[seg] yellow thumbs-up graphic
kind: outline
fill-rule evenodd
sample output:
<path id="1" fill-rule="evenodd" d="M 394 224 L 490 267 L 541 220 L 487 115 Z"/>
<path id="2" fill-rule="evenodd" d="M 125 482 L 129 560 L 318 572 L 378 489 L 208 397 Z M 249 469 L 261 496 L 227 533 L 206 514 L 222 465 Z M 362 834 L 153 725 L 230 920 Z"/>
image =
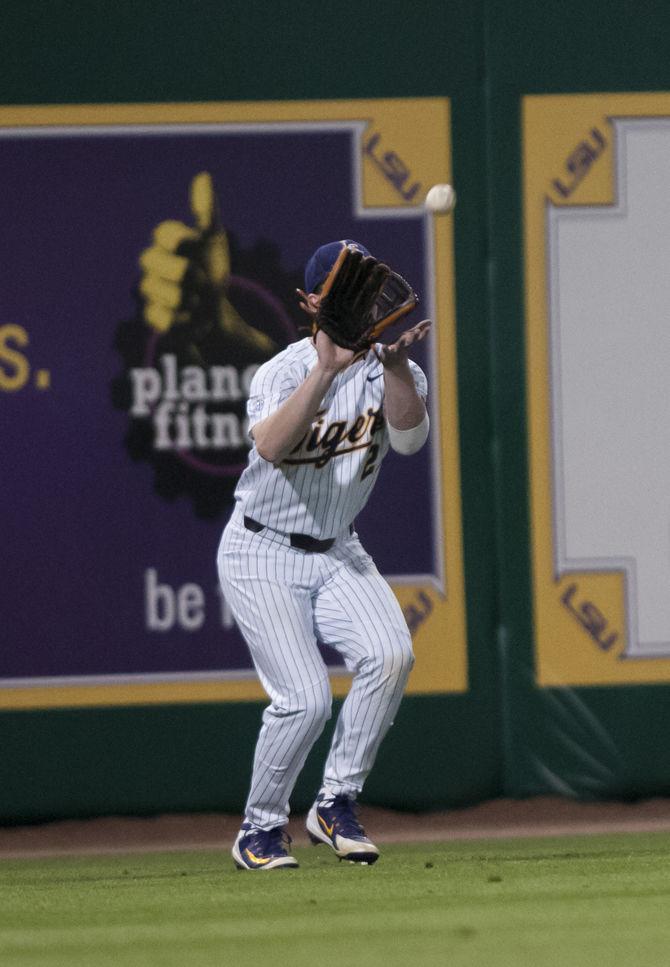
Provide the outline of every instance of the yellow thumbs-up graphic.
<path id="1" fill-rule="evenodd" d="M 176 220 L 163 221 L 154 229 L 152 244 L 141 253 L 139 260 L 142 273 L 139 289 L 143 302 L 143 317 L 145 322 L 161 334 L 183 327 L 192 339 L 223 335 L 240 349 L 248 349 L 270 357 L 277 349 L 273 340 L 244 321 L 229 300 L 230 256 L 227 235 L 222 225 L 219 204 L 211 176 L 207 171 L 194 176 L 190 186 L 190 207 L 194 222 L 191 226 Z"/>

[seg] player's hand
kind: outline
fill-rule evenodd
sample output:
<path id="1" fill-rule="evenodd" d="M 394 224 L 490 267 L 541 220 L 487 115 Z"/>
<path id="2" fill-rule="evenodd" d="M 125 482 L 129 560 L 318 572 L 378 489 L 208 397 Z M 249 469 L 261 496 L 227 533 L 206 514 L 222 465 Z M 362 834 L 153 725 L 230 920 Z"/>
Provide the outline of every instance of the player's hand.
<path id="1" fill-rule="evenodd" d="M 343 348 L 334 343 L 330 338 L 323 330 L 319 330 L 316 335 L 315 342 L 316 349 L 318 356 L 318 362 L 322 370 L 330 374 L 334 375 L 346 368 L 351 364 L 357 354 L 352 350 Z"/>
<path id="2" fill-rule="evenodd" d="M 393 344 L 380 346 L 376 350 L 377 356 L 384 367 L 391 370 L 406 364 L 408 357 L 407 351 L 411 345 L 424 339 L 428 334 L 432 325 L 431 320 L 423 320 L 415 326 L 405 331 Z"/>
<path id="3" fill-rule="evenodd" d="M 210 173 L 202 172 L 194 177 L 190 187 L 190 206 L 193 217 L 193 226 L 174 220 L 163 221 L 153 232 L 153 244 L 141 253 L 139 261 L 142 273 L 139 289 L 144 301 L 143 315 L 146 322 L 161 334 L 175 327 L 191 323 L 198 329 L 206 331 L 216 327 L 237 340 L 270 354 L 276 350 L 272 340 L 243 321 L 228 299 L 227 293 L 230 274 L 230 258 L 227 236 L 221 225 L 218 202 Z"/>

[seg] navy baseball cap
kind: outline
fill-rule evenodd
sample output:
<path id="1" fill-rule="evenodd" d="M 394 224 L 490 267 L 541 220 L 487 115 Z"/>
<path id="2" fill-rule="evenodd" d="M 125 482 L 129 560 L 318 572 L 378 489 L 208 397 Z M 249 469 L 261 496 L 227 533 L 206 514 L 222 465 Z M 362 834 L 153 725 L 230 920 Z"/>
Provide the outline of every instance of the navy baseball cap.
<path id="1" fill-rule="evenodd" d="M 310 293 L 315 292 L 318 286 L 324 282 L 335 263 L 339 254 L 344 246 L 350 246 L 362 252 L 367 257 L 371 253 L 361 244 L 350 239 L 346 239 L 325 244 L 317 249 L 306 264 L 305 271 L 305 292 Z"/>

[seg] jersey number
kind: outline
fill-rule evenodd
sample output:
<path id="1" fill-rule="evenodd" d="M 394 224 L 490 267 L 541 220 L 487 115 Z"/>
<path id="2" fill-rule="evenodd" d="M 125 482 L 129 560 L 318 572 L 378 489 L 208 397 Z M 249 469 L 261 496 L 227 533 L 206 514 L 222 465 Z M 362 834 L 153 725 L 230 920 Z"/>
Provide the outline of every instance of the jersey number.
<path id="1" fill-rule="evenodd" d="M 372 473 L 375 469 L 376 462 L 379 452 L 379 445 L 373 444 L 369 447 L 369 452 L 362 470 L 361 479 L 364 479 Z"/>

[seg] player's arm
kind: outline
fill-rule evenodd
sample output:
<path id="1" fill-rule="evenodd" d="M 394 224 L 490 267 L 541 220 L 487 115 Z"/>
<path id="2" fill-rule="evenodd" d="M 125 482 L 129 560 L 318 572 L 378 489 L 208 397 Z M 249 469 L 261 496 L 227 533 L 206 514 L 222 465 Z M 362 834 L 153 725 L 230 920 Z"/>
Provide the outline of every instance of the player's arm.
<path id="1" fill-rule="evenodd" d="M 308 432 L 326 394 L 338 372 L 350 364 L 355 353 L 335 345 L 323 331 L 316 336 L 317 362 L 306 378 L 274 412 L 254 425 L 251 431 L 259 456 L 274 464 L 280 463 Z"/>
<path id="2" fill-rule="evenodd" d="M 377 352 L 384 367 L 384 383 L 385 393 L 384 410 L 388 425 L 392 448 L 399 452 L 409 454 L 416 452 L 424 443 L 428 434 L 428 417 L 424 400 L 418 392 L 410 366 L 407 351 L 410 345 L 425 338 L 430 328 L 430 322 L 425 320 L 406 332 L 392 345 L 383 347 Z"/>

